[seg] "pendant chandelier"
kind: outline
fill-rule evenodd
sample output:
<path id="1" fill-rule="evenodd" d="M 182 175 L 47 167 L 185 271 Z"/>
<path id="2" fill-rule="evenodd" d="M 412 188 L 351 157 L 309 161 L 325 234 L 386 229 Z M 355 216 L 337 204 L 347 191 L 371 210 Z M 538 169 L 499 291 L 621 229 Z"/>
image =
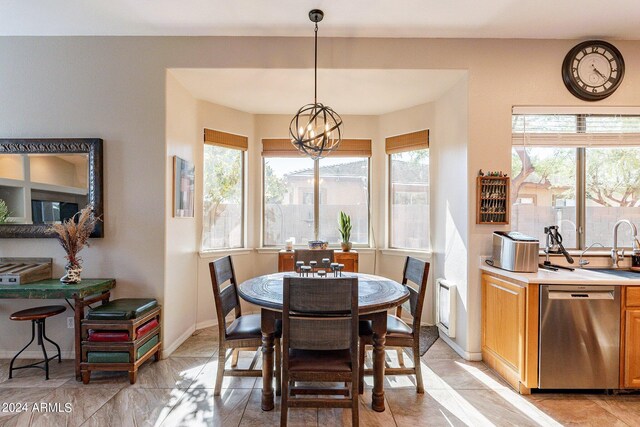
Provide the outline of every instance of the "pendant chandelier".
<path id="1" fill-rule="evenodd" d="M 317 102 L 317 40 L 318 24 L 324 17 L 323 11 L 316 9 L 309 11 L 309 19 L 315 23 L 314 90 L 314 103 L 305 105 L 299 109 L 290 124 L 291 143 L 303 154 L 314 159 L 319 159 L 326 156 L 332 151 L 338 148 L 342 138 L 341 132 L 342 118 L 330 107 Z"/>

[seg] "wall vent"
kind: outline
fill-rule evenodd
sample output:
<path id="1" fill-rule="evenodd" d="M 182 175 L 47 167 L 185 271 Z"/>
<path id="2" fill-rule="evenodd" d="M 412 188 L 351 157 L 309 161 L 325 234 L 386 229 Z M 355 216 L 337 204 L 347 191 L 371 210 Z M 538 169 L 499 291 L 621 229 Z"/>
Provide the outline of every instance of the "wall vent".
<path id="1" fill-rule="evenodd" d="M 436 281 L 437 292 L 436 301 L 437 317 L 436 322 L 439 329 L 451 338 L 455 338 L 456 322 L 456 286 L 443 278 L 438 278 Z"/>

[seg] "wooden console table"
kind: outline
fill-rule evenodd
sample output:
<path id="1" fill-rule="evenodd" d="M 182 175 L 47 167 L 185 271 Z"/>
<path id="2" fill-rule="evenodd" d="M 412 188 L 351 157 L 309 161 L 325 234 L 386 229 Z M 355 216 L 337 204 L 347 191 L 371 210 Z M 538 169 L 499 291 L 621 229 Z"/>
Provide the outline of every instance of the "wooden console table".
<path id="1" fill-rule="evenodd" d="M 115 279 L 83 279 L 80 284 L 72 285 L 65 284 L 56 279 L 49 279 L 22 285 L 0 285 L 0 299 L 65 299 L 74 312 L 74 336 L 75 358 L 75 369 L 76 381 L 81 379 L 80 363 L 81 359 L 81 321 L 85 315 L 85 308 L 91 304 L 98 302 L 107 303 L 110 297 L 110 291 L 114 288 L 116 283 Z M 73 299 L 74 305 L 68 300 Z"/>
<path id="2" fill-rule="evenodd" d="M 344 272 L 358 272 L 358 255 L 357 251 L 352 250 L 348 252 L 344 252 L 337 249 L 334 253 L 334 261 L 338 263 L 344 264 Z M 294 251 L 290 251 L 280 250 L 278 258 L 278 272 L 294 271 Z"/>

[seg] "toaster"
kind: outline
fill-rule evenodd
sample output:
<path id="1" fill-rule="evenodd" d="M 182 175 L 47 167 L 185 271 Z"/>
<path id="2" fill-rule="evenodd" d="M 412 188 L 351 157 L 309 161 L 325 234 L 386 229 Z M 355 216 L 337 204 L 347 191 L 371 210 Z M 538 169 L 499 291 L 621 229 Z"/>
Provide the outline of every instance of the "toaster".
<path id="1" fill-rule="evenodd" d="M 514 231 L 508 232 L 498 231 L 494 231 L 493 236 L 493 266 L 506 270 L 516 272 L 534 273 L 538 271 L 539 259 L 539 239 Z"/>

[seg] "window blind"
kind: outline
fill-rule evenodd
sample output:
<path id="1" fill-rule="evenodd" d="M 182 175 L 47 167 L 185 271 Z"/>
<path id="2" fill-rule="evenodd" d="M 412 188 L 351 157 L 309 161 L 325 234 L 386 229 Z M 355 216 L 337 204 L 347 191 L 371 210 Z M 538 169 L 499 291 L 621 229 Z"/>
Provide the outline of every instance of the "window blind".
<path id="1" fill-rule="evenodd" d="M 205 128 L 204 131 L 204 140 L 205 144 L 213 145 L 228 148 L 238 149 L 246 152 L 248 148 L 248 139 L 247 137 Z"/>
<path id="2" fill-rule="evenodd" d="M 555 114 L 527 113 L 517 114 L 512 115 L 512 145 L 516 145 L 571 147 L 612 146 L 640 146 L 640 115 L 602 114 L 569 114 L 563 113 Z"/>
<path id="3" fill-rule="evenodd" d="M 391 154 L 429 148 L 429 129 L 423 130 L 390 137 L 385 139 L 385 150 L 387 154 Z"/>
<path id="4" fill-rule="evenodd" d="M 343 139 L 337 149 L 329 154 L 330 157 L 371 157 L 371 139 Z M 290 139 L 262 139 L 263 149 L 262 153 L 263 157 L 301 157 L 300 153 L 293 145 Z"/>

